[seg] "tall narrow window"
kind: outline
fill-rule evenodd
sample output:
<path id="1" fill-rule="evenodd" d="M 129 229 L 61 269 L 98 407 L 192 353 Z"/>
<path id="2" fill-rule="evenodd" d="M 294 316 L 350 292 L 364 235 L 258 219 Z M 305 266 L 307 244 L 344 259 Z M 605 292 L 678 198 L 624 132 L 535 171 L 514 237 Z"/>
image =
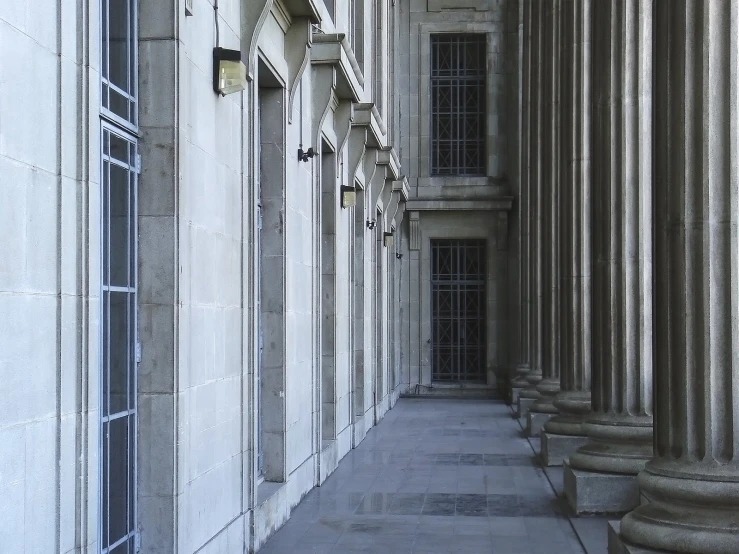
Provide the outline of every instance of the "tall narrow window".
<path id="1" fill-rule="evenodd" d="M 100 404 L 100 551 L 104 554 L 133 554 L 136 550 L 137 491 L 136 486 L 137 426 L 137 195 L 139 169 L 137 132 L 137 0 L 101 0 L 100 36 L 101 40 L 100 182 L 101 186 L 101 327 Z"/>
<path id="2" fill-rule="evenodd" d="M 486 117 L 485 94 L 486 70 L 486 41 L 484 35 L 468 34 L 440 34 L 431 36 L 431 106 L 432 110 L 431 141 L 431 175 L 485 175 L 485 153 Z"/>
<path id="3" fill-rule="evenodd" d="M 103 150 L 102 165 L 102 253 L 103 257 L 102 288 L 102 395 L 102 530 L 103 552 L 133 552 L 136 514 L 135 489 L 136 429 L 136 325 L 137 321 L 136 274 L 136 220 L 137 174 L 135 168 L 136 144 L 125 136 L 105 126 L 102 133 Z"/>

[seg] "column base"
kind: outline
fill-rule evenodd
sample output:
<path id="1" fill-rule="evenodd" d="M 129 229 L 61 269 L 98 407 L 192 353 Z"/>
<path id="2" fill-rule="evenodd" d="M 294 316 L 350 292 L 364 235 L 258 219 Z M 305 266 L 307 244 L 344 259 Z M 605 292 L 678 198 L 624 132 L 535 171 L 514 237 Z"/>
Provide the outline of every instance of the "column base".
<path id="1" fill-rule="evenodd" d="M 563 474 L 564 482 L 564 493 L 570 507 L 577 515 L 601 513 L 608 514 L 623 514 L 633 509 L 640 504 L 639 488 L 636 475 L 591 472 L 573 468 L 565 461 Z"/>
<path id="2" fill-rule="evenodd" d="M 520 393 L 526 387 L 522 386 L 512 386 L 511 389 L 511 400 L 512 406 L 517 406 Z"/>
<path id="3" fill-rule="evenodd" d="M 608 554 L 666 554 L 665 551 L 659 551 L 636 546 L 625 543 L 621 538 L 620 533 L 620 521 L 613 521 L 608 523 Z"/>
<path id="4" fill-rule="evenodd" d="M 537 399 L 520 396 L 518 398 L 518 407 L 516 415 L 516 418 L 526 417 L 531 407 Z"/>
<path id="5" fill-rule="evenodd" d="M 556 434 L 547 432 L 545 428 L 541 434 L 541 456 L 542 464 L 547 467 L 554 466 L 561 466 L 566 459 L 580 447 L 587 443 L 588 438 L 584 436 L 577 436 Z"/>
<path id="6" fill-rule="evenodd" d="M 526 431 L 528 437 L 535 437 L 539 436 L 544 426 L 554 414 L 529 411 L 527 414 L 527 427 Z"/>

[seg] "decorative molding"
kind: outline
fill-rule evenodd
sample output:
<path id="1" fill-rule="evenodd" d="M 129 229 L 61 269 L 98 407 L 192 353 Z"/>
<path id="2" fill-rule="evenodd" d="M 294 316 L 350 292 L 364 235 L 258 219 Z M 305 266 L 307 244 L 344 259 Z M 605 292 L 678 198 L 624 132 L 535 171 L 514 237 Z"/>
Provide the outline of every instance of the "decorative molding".
<path id="1" fill-rule="evenodd" d="M 421 247 L 420 217 L 419 211 L 410 211 L 409 216 L 409 234 L 410 250 L 415 251 L 419 251 Z M 406 210 L 408 207 L 406 203 Z"/>
<path id="2" fill-rule="evenodd" d="M 449 198 L 439 199 L 413 199 L 408 201 L 408 209 L 419 211 L 502 211 L 511 212 L 513 205 L 513 196 L 504 196 L 495 198 L 479 199 L 474 200 Z"/>
<path id="3" fill-rule="evenodd" d="M 264 24 L 271 11 L 274 0 L 250 0 L 244 7 L 241 12 L 241 27 L 244 32 L 241 45 L 242 59 L 246 53 L 245 64 L 247 68 L 247 80 L 253 81 L 256 71 L 256 54 L 259 35 Z"/>
<path id="4" fill-rule="evenodd" d="M 356 180 L 359 171 L 366 154 L 367 130 L 365 127 L 358 127 L 352 126 L 349 133 L 349 149 L 347 159 L 347 164 L 350 176 L 352 180 Z M 361 182 L 362 188 L 367 188 L 367 183 Z"/>
<path id="5" fill-rule="evenodd" d="M 292 24 L 292 19 L 285 6 L 283 5 L 282 0 L 274 0 L 272 7 L 271 12 L 282 29 L 284 33 L 287 33 L 289 29 Z"/>
<path id="6" fill-rule="evenodd" d="M 508 245 L 509 224 L 509 214 L 513 208 L 513 196 L 508 196 L 477 200 L 459 199 L 441 199 L 433 200 L 415 199 L 407 201 L 407 210 L 413 210 L 411 215 L 423 211 L 463 211 L 491 212 L 494 219 L 493 223 L 497 246 L 497 250 L 506 250 Z"/>
<path id="7" fill-rule="evenodd" d="M 338 145 L 337 146 L 337 156 L 341 153 L 345 147 L 349 142 L 349 138 L 352 128 L 353 106 L 352 102 L 345 101 L 340 103 L 335 111 L 334 119 Z M 352 167 L 355 169 L 356 165 Z"/>
<path id="8" fill-rule="evenodd" d="M 314 135 L 312 140 L 312 144 L 308 145 L 319 151 L 320 151 L 320 140 L 323 124 L 329 112 L 332 108 L 333 100 L 335 97 L 336 73 L 335 68 L 331 66 L 319 66 L 313 68 L 312 91 L 313 102 L 312 119 Z"/>
<path id="9" fill-rule="evenodd" d="M 296 18 L 286 34 L 285 40 L 287 44 L 301 44 L 305 43 L 305 47 L 303 51 L 298 48 L 287 48 L 285 56 L 288 68 L 288 88 L 289 92 L 288 107 L 288 123 L 292 123 L 294 100 L 299 83 L 310 60 L 310 52 L 312 45 L 311 21 L 307 18 Z"/>
<path id="10" fill-rule="evenodd" d="M 428 0 L 427 7 L 427 12 L 438 12 L 450 10 L 464 10 L 487 11 L 494 9 L 494 8 L 491 4 L 501 5 L 500 0 Z"/>

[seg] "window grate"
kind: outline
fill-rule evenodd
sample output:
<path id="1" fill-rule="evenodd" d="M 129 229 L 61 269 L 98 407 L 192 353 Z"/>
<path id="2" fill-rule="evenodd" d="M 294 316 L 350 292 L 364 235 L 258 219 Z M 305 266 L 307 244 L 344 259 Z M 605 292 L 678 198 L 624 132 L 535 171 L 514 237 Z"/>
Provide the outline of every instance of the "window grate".
<path id="1" fill-rule="evenodd" d="M 431 36 L 431 97 L 432 116 L 431 129 L 431 175 L 485 175 L 486 115 L 485 95 L 486 77 L 486 41 L 484 35 L 470 34 L 442 34 Z"/>
<path id="2" fill-rule="evenodd" d="M 456 240 L 438 239 L 431 242 L 432 257 L 432 380 L 446 382 L 486 382 L 485 314 L 486 246 L 485 240 Z"/>

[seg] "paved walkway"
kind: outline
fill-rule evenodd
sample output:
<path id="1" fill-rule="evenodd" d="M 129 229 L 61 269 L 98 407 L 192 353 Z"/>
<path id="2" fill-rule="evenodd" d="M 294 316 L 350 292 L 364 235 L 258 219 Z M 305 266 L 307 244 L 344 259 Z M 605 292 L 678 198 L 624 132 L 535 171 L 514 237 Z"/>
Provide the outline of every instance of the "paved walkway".
<path id="1" fill-rule="evenodd" d="M 312 491 L 294 511 L 290 521 L 261 549 L 260 554 L 324 553 L 441 554 L 584 554 L 583 549 L 545 473 L 534 464 L 533 451 L 507 406 L 498 401 L 415 399 L 402 399 L 372 431 L 358 448 L 350 452 L 323 486 Z"/>

